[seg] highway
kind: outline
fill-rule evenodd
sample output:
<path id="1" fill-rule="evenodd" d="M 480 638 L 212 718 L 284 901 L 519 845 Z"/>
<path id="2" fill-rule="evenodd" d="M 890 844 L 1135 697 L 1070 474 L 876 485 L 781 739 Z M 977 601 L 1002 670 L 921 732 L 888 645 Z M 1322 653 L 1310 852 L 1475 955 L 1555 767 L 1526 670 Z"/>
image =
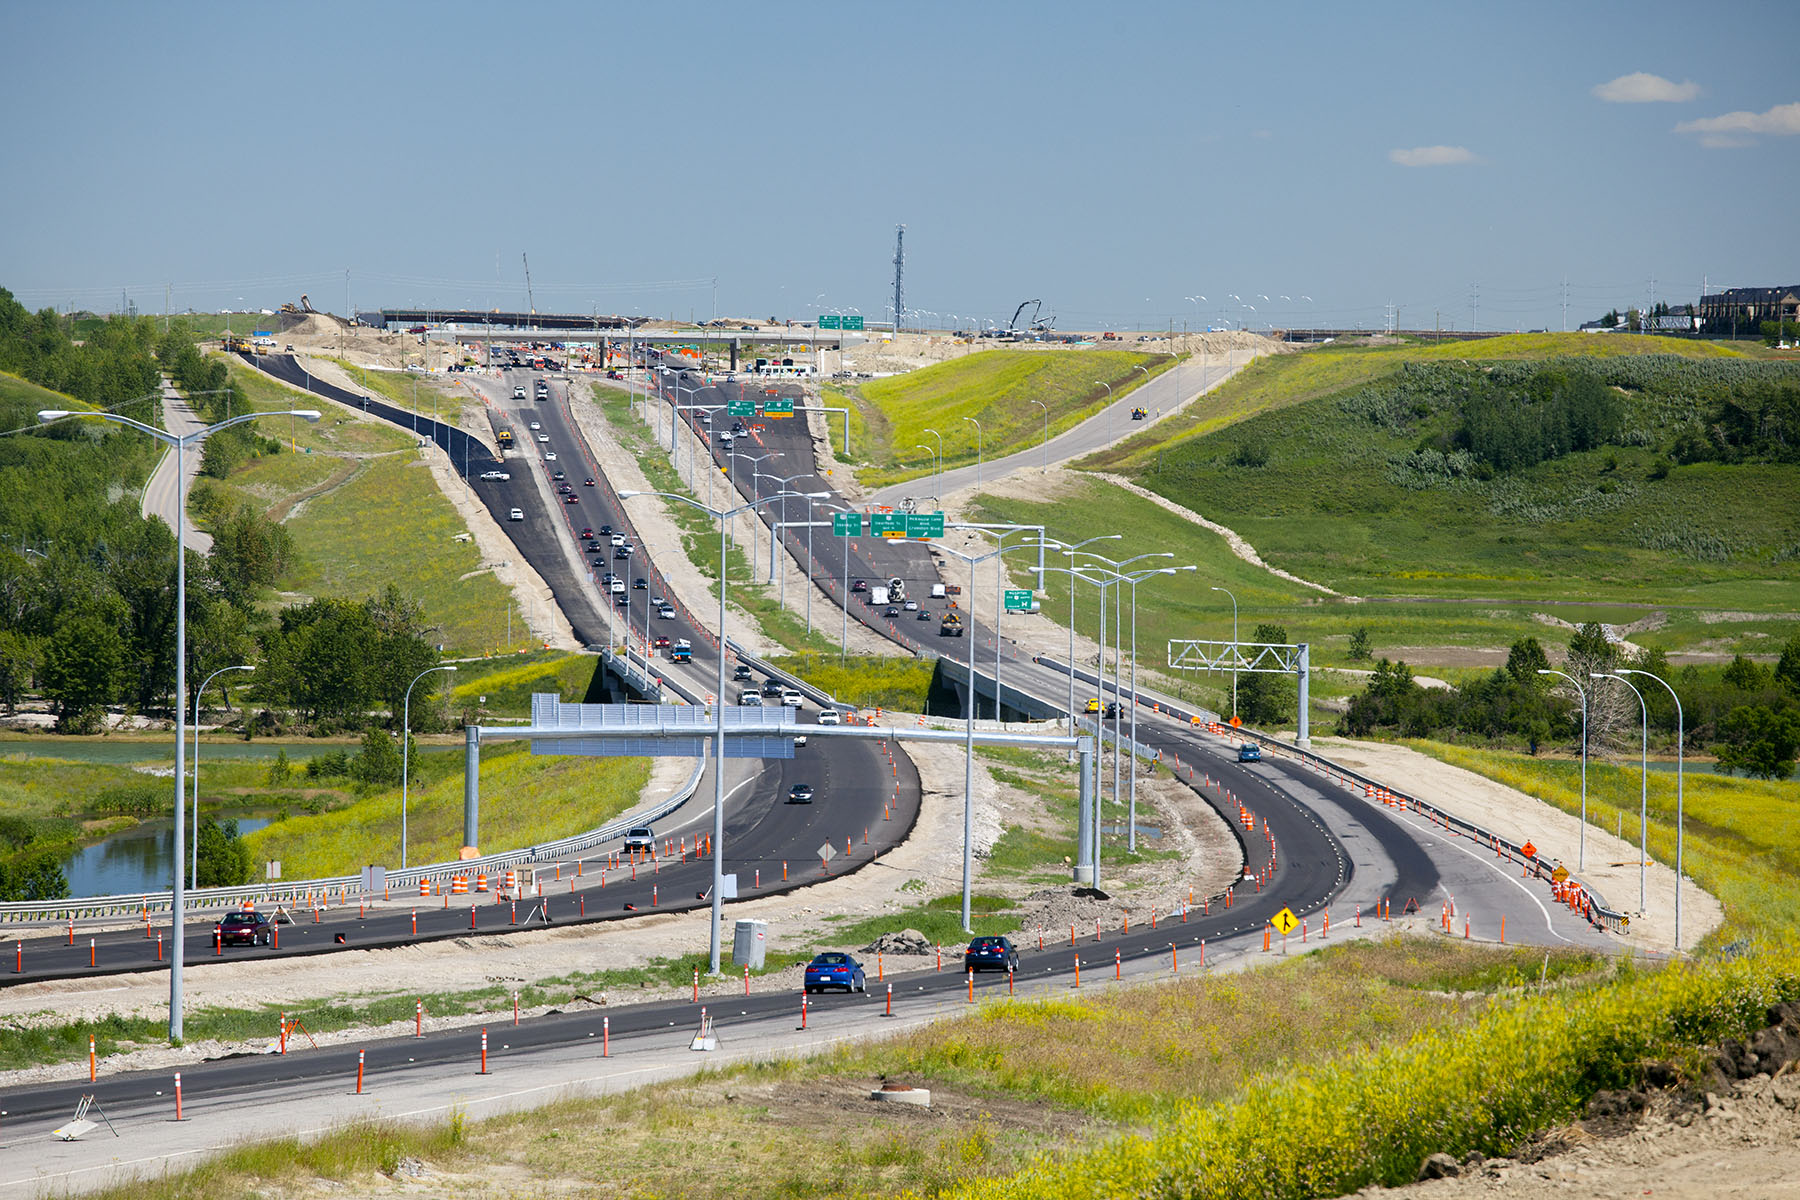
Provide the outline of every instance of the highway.
<path id="1" fill-rule="evenodd" d="M 1372 922 L 1380 902 L 1434 916 L 1451 899 L 1482 923 L 1475 936 L 1493 937 L 1496 918 L 1506 915 L 1515 941 L 1608 946 L 1585 922 L 1544 902 L 1478 846 L 1460 843 L 1412 814 L 1381 807 L 1275 753 L 1254 764 L 1239 763 L 1227 739 L 1159 714 L 1140 713 L 1139 736 L 1221 813 L 1240 842 L 1246 866 L 1228 904 L 1195 896 L 1196 909 L 1180 911 L 1182 897 L 1168 897 L 1154 928 L 1148 913 L 1134 912 L 1130 929 L 1024 931 L 1018 984 L 1061 991 L 1069 985 L 1079 955 L 1091 976 L 1117 954 L 1121 973 L 1140 978 L 1169 971 L 1177 958 L 1195 963 L 1203 940 L 1213 955 L 1256 956 L 1269 918 L 1285 907 L 1307 920 L 1314 938 L 1328 910 L 1336 927 Z M 861 760 L 825 759 L 811 746 L 757 774 L 727 775 L 734 793 L 725 847 L 745 893 L 760 864 L 765 892 L 784 858 L 792 876 L 797 847 L 836 826 L 851 824 L 852 862 L 867 861 L 853 828 L 858 819 L 909 828 L 916 808 L 881 823 L 878 810 L 893 799 L 893 782 L 877 744 L 842 740 L 866 754 Z M 468 1081 L 478 1052 L 475 1029 L 289 1054 L 220 1060 L 183 1069 L 186 1086 L 214 1112 L 255 1105 L 266 1095 L 305 1099 L 341 1095 L 355 1075 L 359 1048 L 383 1088 L 436 1088 L 441 1096 L 501 1099 L 495 1088 Z M 625 1046 L 661 1044 L 697 1019 L 697 1006 L 684 1002 L 551 1014 L 505 1030 L 494 1055 L 539 1068 L 595 1059 L 594 1042 L 611 1034 Z M 111 1115 L 165 1120 L 170 1103 L 167 1071 L 103 1077 L 98 1083 L 34 1085 L 0 1093 L 12 1137 L 36 1136 L 72 1111 L 80 1094 L 93 1092 Z M 695 906 L 710 877 L 709 863 L 663 861 L 659 872 L 631 881 L 610 870 L 603 892 L 591 870 L 545 886 L 556 922 L 618 918 L 656 886 L 658 907 Z M 283 954 L 402 943 L 411 939 L 411 906 L 362 915 L 344 905 L 282 930 Z M 919 592 L 937 576 L 923 544 L 814 538 L 815 574 L 840 578 L 847 552 L 852 579 L 901 574 Z M 798 996 L 756 991 L 750 996 L 711 1000 L 726 1043 L 753 1037 L 757 1046 L 784 1044 L 781 1022 L 797 1016 Z M 951 1012 L 970 984 L 958 971 L 914 970 L 893 978 L 904 1004 Z M 1008 685 L 1053 701 L 1067 694 L 1067 678 L 1001 644 Z M 879 1028 L 878 996 L 821 997 L 816 1019 L 825 1030 Z M 786 447 L 777 474 L 810 469 L 810 440 L 799 425 L 763 420 L 752 441 Z M 49 936 L 27 944 L 28 971 L 85 972 L 86 944 L 57 947 Z M 535 513 L 545 521 L 542 482 L 519 477 L 546 464 L 513 459 L 511 487 L 483 495 L 490 508 L 536 499 Z M 468 936 L 468 903 L 442 908 L 419 912 L 420 938 Z M 876 619 L 864 622 L 903 645 L 937 650 L 936 623 Z M 557 446 L 579 446 L 556 399 L 525 402 Z M 803 776 L 832 801 L 800 809 L 778 801 Z M 475 907 L 478 932 L 510 928 L 511 907 L 487 903 Z M 594 523 L 605 510 L 597 483 L 592 502 L 584 496 L 568 519 Z M 190 932 L 189 961 L 199 966 L 213 954 L 209 930 Z M 703 828 L 698 809 L 657 834 L 691 839 Z M 101 943 L 109 957 L 150 943 L 138 930 Z M 992 975 L 975 981 L 977 997 L 1001 995 L 1009 980 Z M 534 534 L 538 554 L 567 528 Z M 522 1089 L 527 1078 L 513 1072 L 506 1086 Z M 899 793 L 917 799 L 916 779 Z M 232 949 L 230 957 L 274 952 Z"/>
<path id="2" fill-rule="evenodd" d="M 142 496 L 141 512 L 144 517 L 158 517 L 174 532 L 178 511 L 184 526 L 183 534 L 186 547 L 202 555 L 210 552 L 212 541 L 211 535 L 199 529 L 179 501 L 199 472 L 203 459 L 203 446 L 183 455 L 181 483 L 177 485 L 177 454 L 173 448 L 167 448 L 147 483 Z M 162 386 L 162 408 L 165 430 L 176 437 L 186 436 L 200 427 L 201 422 L 188 403 L 168 381 L 164 380 Z"/>

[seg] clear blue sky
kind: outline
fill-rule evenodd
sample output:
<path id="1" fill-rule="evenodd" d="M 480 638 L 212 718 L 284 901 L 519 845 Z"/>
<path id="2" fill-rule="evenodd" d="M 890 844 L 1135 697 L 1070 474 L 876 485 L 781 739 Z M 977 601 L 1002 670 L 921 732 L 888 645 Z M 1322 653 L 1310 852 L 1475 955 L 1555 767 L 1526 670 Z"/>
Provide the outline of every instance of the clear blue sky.
<path id="1" fill-rule="evenodd" d="M 887 316 L 895 225 L 905 223 L 907 307 L 1004 321 L 1021 299 L 1041 298 L 1063 328 L 1149 328 L 1187 321 L 1379 326 L 1391 301 L 1405 326 L 1455 325 L 1491 328 L 1561 327 L 1565 277 L 1571 325 L 1616 306 L 1696 297 L 1705 276 L 1718 285 L 1800 283 L 1800 3 L 1032 4 L 853 4 L 20 4 L 9 7 L 0 221 L 0 281 L 29 306 L 162 309 L 168 284 L 175 308 L 273 307 L 306 291 L 321 308 L 355 305 L 523 306 L 522 251 L 529 253 L 539 309 L 695 316 L 722 315 L 813 317 L 817 306 Z"/>

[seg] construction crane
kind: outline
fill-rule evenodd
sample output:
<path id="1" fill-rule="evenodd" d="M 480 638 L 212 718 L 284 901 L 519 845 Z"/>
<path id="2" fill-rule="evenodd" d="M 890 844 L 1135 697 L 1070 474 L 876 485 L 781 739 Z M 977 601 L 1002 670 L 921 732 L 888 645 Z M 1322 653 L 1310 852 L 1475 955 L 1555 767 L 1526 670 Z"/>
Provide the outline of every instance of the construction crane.
<path id="1" fill-rule="evenodd" d="M 535 305 L 529 271 L 528 255 L 522 252 L 522 258 L 528 295 L 528 312 L 535 316 Z"/>

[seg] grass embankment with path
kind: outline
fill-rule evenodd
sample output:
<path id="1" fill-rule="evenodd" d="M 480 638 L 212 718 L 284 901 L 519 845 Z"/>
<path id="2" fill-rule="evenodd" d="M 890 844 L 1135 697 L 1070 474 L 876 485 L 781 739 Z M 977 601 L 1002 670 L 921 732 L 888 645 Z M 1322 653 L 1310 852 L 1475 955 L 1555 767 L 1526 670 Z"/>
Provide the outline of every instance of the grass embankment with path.
<path id="1" fill-rule="evenodd" d="M 232 360 L 231 377 L 257 410 L 315 406 L 324 414 L 317 425 L 274 418 L 263 432 L 297 452 L 252 459 L 226 479 L 202 485 L 220 490 L 225 499 L 246 498 L 287 525 L 296 551 L 292 567 L 277 584 L 279 592 L 359 598 L 384 591 L 390 582 L 423 607 L 425 623 L 436 627 L 448 655 L 502 651 L 530 644 L 527 626 L 510 593 L 486 567 L 458 512 L 440 492 L 408 432 L 353 416 L 335 405 L 296 391 Z M 509 609 L 513 614 L 514 647 L 506 645 Z"/>
<path id="2" fill-rule="evenodd" d="M 329 359 L 373 397 L 401 409 L 420 414 L 422 436 L 429 436 L 424 429 L 424 420 L 430 416 L 450 426 L 460 426 L 464 403 L 480 403 L 459 383 L 463 376 L 369 368 L 345 359 L 333 357 Z"/>
<path id="3" fill-rule="evenodd" d="M 1433 481 L 1408 470 L 1404 461 L 1418 446 L 1448 437 L 1456 417 L 1436 395 L 1415 399 L 1417 386 L 1389 376 L 1315 393 L 1293 405 L 1294 381 L 1278 379 L 1262 410 L 1221 431 L 1187 437 L 1133 456 L 1124 466 L 1139 484 L 1233 528 L 1273 564 L 1343 592 L 1364 596 L 1523 597 L 1688 604 L 1728 609 L 1793 609 L 1794 584 L 1800 580 L 1800 464 L 1766 462 L 1672 464 L 1667 442 L 1698 413 L 1696 400 L 1619 389 L 1622 427 L 1613 443 L 1520 468 Z M 1378 359 L 1391 367 L 1444 357 L 1436 347 Z M 1709 401 L 1734 385 L 1697 376 L 1673 387 L 1703 389 Z M 1264 360 L 1273 373 L 1311 355 Z M 1745 362 L 1744 367 L 1767 372 L 1783 367 Z M 1676 343 L 1695 352 L 1708 343 Z"/>
<path id="4" fill-rule="evenodd" d="M 1669 354 L 1698 359 L 1749 360 L 1764 358 L 1759 346 L 1634 335 L 1522 334 L 1462 341 L 1324 345 L 1297 353 L 1262 357 L 1174 417 L 1083 460 L 1083 467 L 1136 472 L 1156 453 L 1252 417 L 1371 383 L 1408 362 L 1466 363 L 1532 360 L 1561 355 L 1608 358 Z"/>
<path id="5" fill-rule="evenodd" d="M 991 461 L 1038 444 L 1044 436 L 1046 408 L 1051 438 L 1075 425 L 1174 364 L 1174 356 L 1121 350 L 997 349 L 977 353 L 904 374 L 831 391 L 832 396 L 848 395 L 861 421 L 853 421 L 853 461 L 860 464 L 857 477 L 864 487 L 873 488 L 934 473 L 938 465 L 937 439 L 925 431 L 933 428 L 942 435 L 942 464 L 946 469 L 976 462 L 978 445 L 983 459 Z M 965 417 L 981 422 L 979 439 L 975 427 Z"/>

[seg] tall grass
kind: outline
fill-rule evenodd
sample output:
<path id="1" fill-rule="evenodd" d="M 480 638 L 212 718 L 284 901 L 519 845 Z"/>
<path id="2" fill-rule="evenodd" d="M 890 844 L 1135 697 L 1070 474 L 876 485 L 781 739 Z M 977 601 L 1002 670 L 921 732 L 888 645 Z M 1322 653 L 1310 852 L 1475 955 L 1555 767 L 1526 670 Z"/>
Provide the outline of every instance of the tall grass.
<path id="1" fill-rule="evenodd" d="M 902 656 L 854 656 L 840 662 L 839 655 L 813 653 L 772 659 L 772 664 L 799 677 L 843 702 L 861 707 L 923 713 L 935 671 L 935 662 Z"/>
<path id="2" fill-rule="evenodd" d="M 1506 1155 L 1538 1132 L 1572 1116 L 1597 1089 L 1634 1085 L 1640 1065 L 1654 1059 L 1693 1059 L 1707 1043 L 1759 1027 L 1769 1005 L 1800 996 L 1800 965 L 1791 954 L 1767 955 L 1696 965 L 1671 965 L 1656 973 L 1582 991 L 1527 997 L 1496 1006 L 1467 1028 L 1433 1028 L 1399 1043 L 1294 1064 L 1256 1079 L 1236 1100 L 1184 1105 L 1151 1136 L 1122 1138 L 1100 1150 L 1027 1170 L 1009 1179 L 977 1181 L 949 1193 L 970 1200 L 1074 1200 L 1125 1195 L 1231 1200 L 1248 1195 L 1279 1200 L 1341 1195 L 1372 1185 L 1395 1187 L 1409 1182 L 1430 1153 Z"/>
<path id="3" fill-rule="evenodd" d="M 538 693 L 554 693 L 566 700 L 580 701 L 586 694 L 599 665 L 595 655 L 540 651 L 494 659 L 487 663 L 461 663 L 457 683 L 451 694 L 453 707 L 471 710 L 479 705 L 487 713 L 518 717 L 529 714 L 531 696 Z"/>
<path id="4" fill-rule="evenodd" d="M 480 775 L 482 851 L 492 853 L 570 836 L 601 824 L 636 804 L 649 775 L 648 759 L 534 756 L 524 744 L 507 743 L 483 750 Z M 281 859 L 285 875 L 296 879 L 352 873 L 368 863 L 399 863 L 400 795 L 398 787 L 360 798 L 346 807 L 314 815 L 294 816 L 247 835 L 254 861 Z M 459 755 L 422 756 L 435 773 L 408 790 L 409 860 L 415 863 L 453 860 L 463 844 L 463 803 Z"/>

